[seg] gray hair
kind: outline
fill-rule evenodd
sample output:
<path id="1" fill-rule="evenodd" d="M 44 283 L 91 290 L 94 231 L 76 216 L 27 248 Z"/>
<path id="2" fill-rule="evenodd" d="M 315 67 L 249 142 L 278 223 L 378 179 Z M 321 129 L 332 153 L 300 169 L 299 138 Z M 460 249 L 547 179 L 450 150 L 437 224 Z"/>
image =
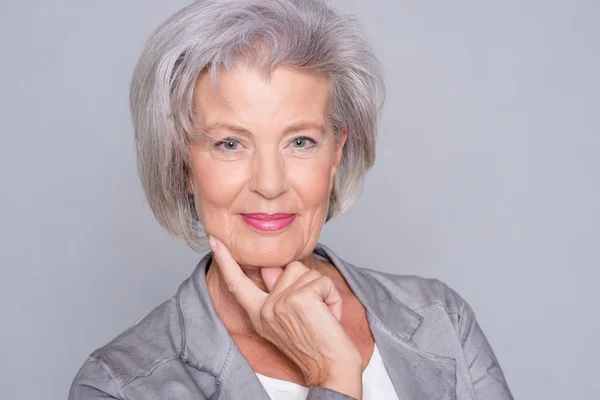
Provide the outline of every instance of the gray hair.
<path id="1" fill-rule="evenodd" d="M 217 71 L 229 71 L 240 58 L 252 62 L 266 74 L 279 65 L 327 74 L 330 88 L 329 112 L 336 139 L 343 127 L 347 126 L 348 136 L 329 200 L 328 219 L 349 209 L 360 194 L 365 173 L 375 161 L 375 140 L 379 113 L 385 97 L 382 68 L 359 23 L 355 18 L 338 14 L 321 0 L 199 0 L 187 6 L 172 16 L 151 35 L 141 55 L 133 74 L 130 91 L 130 102 L 136 145 L 140 178 L 151 208 L 160 224 L 173 235 L 186 241 L 194 249 L 201 252 L 205 247 L 205 240 L 194 206 L 187 189 L 192 169 L 189 164 L 188 143 L 198 135 L 194 118 L 194 90 L 197 77 L 204 72 L 209 72 L 213 87 L 217 88 Z"/>

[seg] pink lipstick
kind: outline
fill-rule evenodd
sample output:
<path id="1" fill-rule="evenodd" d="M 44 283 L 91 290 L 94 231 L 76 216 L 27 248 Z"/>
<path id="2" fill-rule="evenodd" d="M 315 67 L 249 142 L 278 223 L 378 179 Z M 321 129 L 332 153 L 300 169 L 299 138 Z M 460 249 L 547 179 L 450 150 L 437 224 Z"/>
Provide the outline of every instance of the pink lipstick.
<path id="1" fill-rule="evenodd" d="M 261 231 L 277 231 L 285 228 L 293 222 L 297 214 L 276 213 L 278 214 L 251 213 L 253 214 L 240 214 L 241 218 L 250 226 Z"/>

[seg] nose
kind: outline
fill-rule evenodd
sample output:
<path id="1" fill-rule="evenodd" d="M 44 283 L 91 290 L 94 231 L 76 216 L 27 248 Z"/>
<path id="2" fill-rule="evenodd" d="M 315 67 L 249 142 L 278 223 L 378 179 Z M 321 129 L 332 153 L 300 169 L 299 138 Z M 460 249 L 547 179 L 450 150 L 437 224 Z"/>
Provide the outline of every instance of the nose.
<path id="1" fill-rule="evenodd" d="M 249 189 L 265 198 L 270 199 L 276 198 L 287 190 L 286 171 L 285 164 L 282 156 L 276 148 L 270 149 L 263 148 L 254 153 L 251 165 L 252 170 L 249 185 Z"/>

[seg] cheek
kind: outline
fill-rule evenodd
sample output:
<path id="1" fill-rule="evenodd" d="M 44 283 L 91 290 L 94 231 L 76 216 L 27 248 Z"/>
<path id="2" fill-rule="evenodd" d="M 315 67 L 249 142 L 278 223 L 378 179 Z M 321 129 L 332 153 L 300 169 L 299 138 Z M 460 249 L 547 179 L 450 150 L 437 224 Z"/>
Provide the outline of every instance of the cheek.
<path id="1" fill-rule="evenodd" d="M 290 183 L 298 194 L 303 205 L 308 211 L 316 211 L 322 208 L 326 209 L 332 181 L 331 177 L 332 167 L 332 163 L 329 157 L 311 160 L 307 163 L 298 162 L 290 167 L 289 172 Z"/>
<path id="2" fill-rule="evenodd" d="M 216 216 L 221 216 L 233 203 L 245 185 L 247 170 L 242 163 L 236 162 L 226 162 L 216 161 L 206 153 L 193 156 L 195 177 L 196 197 L 196 204 L 199 215 L 204 223 L 206 228 Z"/>

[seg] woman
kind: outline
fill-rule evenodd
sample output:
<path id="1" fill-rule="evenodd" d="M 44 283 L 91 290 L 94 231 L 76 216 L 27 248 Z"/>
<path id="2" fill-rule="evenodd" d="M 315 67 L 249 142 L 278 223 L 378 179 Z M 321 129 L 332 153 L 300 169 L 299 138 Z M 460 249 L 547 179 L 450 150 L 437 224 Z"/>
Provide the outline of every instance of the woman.
<path id="1" fill-rule="evenodd" d="M 151 36 L 135 70 L 130 92 L 141 179 L 150 204 L 161 225 L 200 251 L 208 240 L 211 250 L 171 299 L 89 357 L 77 375 L 70 391 L 70 399 L 424 399 L 512 399 L 495 357 L 467 303 L 441 282 L 357 268 L 339 259 L 331 250 L 317 243 L 322 226 L 330 218 L 347 210 L 356 199 L 365 171 L 373 164 L 377 115 L 384 94 L 380 67 L 356 21 L 331 11 L 320 0 L 205 0 L 192 4 L 173 16 Z"/>

